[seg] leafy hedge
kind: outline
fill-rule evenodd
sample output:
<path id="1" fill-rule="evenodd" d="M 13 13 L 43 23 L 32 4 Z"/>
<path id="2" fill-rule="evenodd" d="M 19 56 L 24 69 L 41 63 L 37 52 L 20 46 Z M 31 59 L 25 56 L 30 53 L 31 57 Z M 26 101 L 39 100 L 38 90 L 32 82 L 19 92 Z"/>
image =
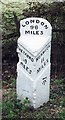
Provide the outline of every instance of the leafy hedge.
<path id="1" fill-rule="evenodd" d="M 15 42 L 15 44 L 12 43 L 14 42 L 12 41 L 17 42 L 17 38 L 19 37 L 19 29 L 17 29 L 21 26 L 19 26 L 20 20 L 28 17 L 41 17 L 47 19 L 51 24 L 54 30 L 55 29 L 65 29 L 65 2 L 54 2 L 50 4 L 46 3 L 41 3 L 37 2 L 39 3 L 28 3 L 27 5 L 20 3 L 12 3 L 7 6 L 3 7 L 2 18 L 2 31 L 3 29 L 2 35 L 3 43 L 4 43 L 8 44 L 9 48 L 8 48 L 7 46 L 7 50 L 6 52 L 6 46 L 5 48 L 6 44 L 5 46 L 4 44 L 3 55 L 5 59 L 6 54 L 8 54 L 8 57 L 13 55 L 10 54 L 14 53 L 16 53 L 16 47 L 17 45 Z M 56 31 L 58 32 L 53 32 L 52 35 L 52 44 L 51 61 L 52 65 L 51 74 L 55 76 L 57 75 L 58 76 L 63 76 L 64 78 L 65 74 L 65 56 L 64 58 L 65 54 L 65 32 L 60 32 Z M 12 50 L 10 46 L 9 46 L 9 42 L 11 43 L 10 45 L 12 45 L 12 44 L 14 45 L 13 47 L 13 52 Z M 8 49 L 10 49 L 11 52 L 8 51 Z M 15 14 L 12 13 L 14 12 Z M 17 55 L 16 58 L 17 60 Z M 7 53 L 7 52 L 8 52 L 10 53 Z M 16 45 L 15 47 L 15 45 L 16 44 Z"/>
<path id="2" fill-rule="evenodd" d="M 28 3 L 26 8 L 25 6 L 27 5 L 20 3 L 12 3 L 5 7 L 5 9 L 3 6 L 4 10 L 2 12 L 2 24 L 3 32 L 3 36 L 6 36 L 17 31 L 16 28 L 16 24 L 15 26 L 13 11 L 15 12 L 18 19 L 19 20 L 24 19 L 22 18 L 33 17 L 41 17 L 46 19 L 51 23 L 53 28 L 60 28 L 65 29 L 65 2 L 55 2 L 50 4 L 46 3 L 38 3 L 40 2 L 36 3 L 35 2 L 33 3 Z M 55 34 L 54 32 L 54 39 L 56 39 L 56 35 L 57 37 L 58 35 L 61 40 L 61 35 L 58 33 Z M 63 41 L 62 39 L 61 41 Z"/>

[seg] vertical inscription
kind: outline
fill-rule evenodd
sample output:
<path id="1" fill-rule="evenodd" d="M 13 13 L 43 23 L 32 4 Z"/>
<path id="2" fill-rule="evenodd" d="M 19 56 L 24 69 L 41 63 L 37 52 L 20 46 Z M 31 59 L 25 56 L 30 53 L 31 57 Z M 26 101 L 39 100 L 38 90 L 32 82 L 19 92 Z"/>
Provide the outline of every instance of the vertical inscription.
<path id="1" fill-rule="evenodd" d="M 45 78 L 42 78 L 42 84 L 45 85 L 47 81 L 47 77 L 43 77 Z"/>

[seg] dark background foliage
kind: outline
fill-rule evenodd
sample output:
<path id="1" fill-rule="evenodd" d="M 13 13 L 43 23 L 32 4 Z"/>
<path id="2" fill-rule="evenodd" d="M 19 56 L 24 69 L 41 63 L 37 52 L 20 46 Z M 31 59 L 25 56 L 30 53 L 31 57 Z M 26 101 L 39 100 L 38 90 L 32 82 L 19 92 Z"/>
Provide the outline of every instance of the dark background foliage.
<path id="1" fill-rule="evenodd" d="M 44 3 L 45 4 L 39 3 L 28 3 L 26 9 L 25 7 L 25 5 L 21 3 L 12 3 L 5 5 L 4 5 L 2 13 L 2 21 L 0 25 L 2 26 L 2 54 L 2 62 L 3 60 L 2 67 L 2 76 L 3 94 L 3 106 L 2 104 L 3 109 L 2 111 L 3 119 L 18 119 L 16 118 L 26 119 L 30 118 L 31 119 L 36 119 L 40 120 L 48 118 L 49 119 L 54 119 L 65 120 L 65 83 L 64 85 L 65 77 L 65 2 L 55 2 L 50 4 Z M 41 17 L 47 19 L 51 24 L 53 28 L 52 36 L 52 40 L 51 42 L 52 46 L 51 51 L 51 71 L 50 90 L 50 97 L 49 102 L 45 104 L 41 107 L 36 110 L 35 110 L 30 106 L 28 101 L 27 99 L 21 103 L 21 101 L 17 99 L 16 92 L 16 76 L 17 78 L 16 70 L 16 66 L 18 61 L 18 57 L 16 52 L 17 44 L 17 40 L 20 34 L 19 32 L 20 26 L 20 20 L 24 18 L 31 17 L 33 16 L 34 17 Z M 22 12 L 22 7 L 24 8 L 23 10 Z"/>
<path id="2" fill-rule="evenodd" d="M 24 18 L 31 17 L 41 17 L 47 19 L 51 24 L 53 29 L 52 38 L 51 56 L 51 76 L 54 77 L 63 77 L 64 79 L 65 75 L 65 2 L 55 2 L 50 4 L 46 3 L 42 4 L 44 3 L 41 3 L 37 2 L 39 3 L 32 2 L 34 3 L 29 2 L 27 5 L 28 7 L 24 9 L 23 10 L 21 13 L 21 4 L 19 4 L 19 7 L 17 3 L 11 7 L 11 5 L 9 10 L 9 8 L 2 12 L 2 22 L 3 20 L 2 24 L 3 32 L 2 36 L 3 42 L 4 43 L 8 44 L 9 42 L 10 46 L 11 49 L 12 44 L 11 45 L 10 43 L 14 43 L 12 42 L 15 41 L 17 43 L 17 38 L 18 38 L 20 34 L 19 32 L 20 24 L 20 20 Z M 9 58 L 13 56 L 13 58 L 17 59 L 17 55 L 15 53 L 16 47 L 18 45 L 13 44 L 13 49 L 12 48 L 8 54 L 6 50 L 5 52 L 4 44 L 3 45 L 3 58 L 5 58 L 5 60 L 7 55 L 8 56 L 7 58 L 9 57 Z M 15 8 L 15 5 L 18 6 L 18 11 L 17 11 L 12 8 Z M 12 55 L 13 50 L 15 54 L 15 55 Z M 10 47 L 8 45 L 7 47 Z M 10 48 L 7 48 L 8 50 Z M 11 61 L 13 60 L 11 59 L 10 59 Z"/>

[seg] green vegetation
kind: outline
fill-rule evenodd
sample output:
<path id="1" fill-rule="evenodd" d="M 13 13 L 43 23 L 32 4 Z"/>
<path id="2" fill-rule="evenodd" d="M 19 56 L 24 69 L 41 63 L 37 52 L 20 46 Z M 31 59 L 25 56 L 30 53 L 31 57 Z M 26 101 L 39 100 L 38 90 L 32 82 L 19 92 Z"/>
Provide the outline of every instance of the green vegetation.
<path id="1" fill-rule="evenodd" d="M 58 89 L 60 84 L 59 83 L 60 79 L 51 80 L 51 90 L 50 99 L 48 103 L 44 104 L 42 104 L 44 105 L 36 110 L 35 111 L 31 105 L 30 106 L 30 101 L 27 99 L 29 98 L 27 98 L 22 101 L 18 99 L 17 98 L 16 92 L 15 89 L 16 84 L 16 80 L 11 78 L 10 82 L 8 84 L 7 80 L 5 83 L 3 80 L 3 118 L 13 118 L 20 117 L 25 118 L 23 117 L 28 118 L 35 118 L 39 120 L 42 120 L 46 118 L 61 118 L 61 120 L 64 120 L 65 118 L 65 96 L 62 94 L 60 93 L 64 91 L 63 90 L 62 88 L 61 90 L 61 86 L 59 90 Z M 56 92 L 56 90 L 61 91 L 59 94 L 59 92 Z M 62 81 L 61 84 L 63 84 L 63 79 L 60 80 Z M 55 81 L 59 80 L 58 81 L 58 82 Z"/>
<path id="2" fill-rule="evenodd" d="M 27 111 L 28 108 L 30 104 L 29 100 L 27 98 L 23 100 L 23 102 L 20 101 L 22 100 L 17 99 L 16 94 L 13 94 L 12 96 L 8 94 L 4 94 L 6 95 L 2 97 L 7 99 L 3 100 L 3 118 L 15 118 L 21 116 L 21 112 L 23 112 Z"/>
<path id="3" fill-rule="evenodd" d="M 59 112 L 59 116 L 61 120 L 65 120 L 65 109 L 61 110 L 61 112 Z"/>
<path id="4" fill-rule="evenodd" d="M 63 80 L 61 79 L 58 80 L 57 78 L 54 82 L 54 84 L 60 85 L 63 84 Z"/>
<path id="5" fill-rule="evenodd" d="M 17 99 L 16 92 L 16 66 L 17 62 L 16 51 L 18 35 L 17 33 L 15 38 L 14 34 L 13 34 L 12 38 L 10 35 L 13 33 L 15 33 L 17 32 L 16 25 L 14 19 L 13 11 L 16 13 L 18 20 L 28 17 L 34 16 L 39 17 L 43 17 L 45 18 L 52 24 L 53 28 L 56 27 L 60 28 L 64 28 L 65 22 L 65 16 L 62 16 L 62 13 L 65 13 L 65 2 L 60 4 L 55 2 L 52 4 L 44 4 L 34 3 L 33 5 L 30 3 L 28 3 L 26 8 L 25 9 L 25 4 L 19 3 L 11 3 L 6 6 L 5 5 L 3 6 L 2 17 L 1 27 L 2 35 L 2 39 L 3 47 L 2 45 L 3 51 L 3 71 L 2 76 L 3 76 L 2 80 L 3 78 L 2 86 L 3 84 L 3 96 L 2 109 L 3 119 L 8 118 L 8 119 L 11 118 L 30 118 L 34 120 L 34 118 L 39 119 L 37 120 L 42 120 L 46 118 L 60 118 L 60 120 L 64 120 L 65 118 L 65 100 L 64 83 L 64 78 L 62 79 L 55 78 L 51 79 L 50 90 L 50 98 L 49 102 L 45 104 L 41 107 L 36 110 L 32 109 L 34 108 L 30 106 L 30 102 L 27 97 L 23 102 L 21 100 Z M 57 44 L 58 40 L 57 40 L 59 37 L 59 44 L 64 43 L 65 38 L 65 34 L 60 33 L 54 33 L 53 36 L 53 40 L 51 41 L 56 41 Z M 61 14 L 61 17 L 58 15 Z M 59 75 L 60 77 L 60 72 Z M 0 105 L 1 107 L 1 102 Z M 61 68 L 60 69 L 61 71 Z"/>
<path id="6" fill-rule="evenodd" d="M 64 107 L 65 107 L 65 97 L 62 97 L 60 103 L 61 106 Z"/>

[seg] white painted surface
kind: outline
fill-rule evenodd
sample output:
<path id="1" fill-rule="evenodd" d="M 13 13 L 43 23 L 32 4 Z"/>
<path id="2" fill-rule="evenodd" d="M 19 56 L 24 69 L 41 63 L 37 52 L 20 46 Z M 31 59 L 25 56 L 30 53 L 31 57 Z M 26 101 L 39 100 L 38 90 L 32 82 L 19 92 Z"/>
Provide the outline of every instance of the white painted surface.
<path id="1" fill-rule="evenodd" d="M 50 24 L 47 20 L 42 18 L 37 18 L 33 17 L 31 18 L 27 18 L 23 20 L 20 21 L 20 32 L 21 36 L 27 36 L 25 37 L 30 36 L 28 37 L 32 36 L 36 36 L 37 34 L 38 37 L 43 36 L 50 36 L 51 34 L 51 30 L 52 28 Z"/>
<path id="2" fill-rule="evenodd" d="M 21 20 L 20 25 L 20 26 L 22 25 L 26 26 L 24 28 L 20 27 L 20 32 L 21 34 L 19 39 L 18 40 L 18 44 L 17 51 L 19 59 L 19 61 L 17 65 L 17 86 L 16 84 L 18 98 L 22 100 L 27 97 L 28 97 L 31 102 L 31 104 L 34 108 L 38 108 L 39 107 L 49 100 L 50 90 L 50 57 L 51 51 L 50 53 L 51 47 L 51 32 L 52 28 L 50 24 L 47 20 L 40 18 L 28 18 L 23 20 L 23 25 Z M 33 21 L 34 31 L 41 31 L 41 27 L 40 25 L 41 21 L 46 25 L 47 29 L 43 27 L 42 31 L 43 31 L 44 34 L 40 35 L 35 35 L 33 32 L 32 36 L 29 31 L 29 35 L 25 34 L 24 34 L 27 29 L 28 31 L 28 28 L 30 32 L 30 22 L 31 20 Z M 36 20 L 38 20 L 36 21 L 40 23 L 35 24 Z M 28 21 L 27 24 L 29 25 L 25 25 L 26 21 Z M 36 24 L 38 27 L 37 28 L 36 30 L 35 28 Z"/>
<path id="3" fill-rule="evenodd" d="M 50 24 L 47 20 L 41 18 L 37 18 L 33 17 L 35 18 L 28 18 L 20 21 L 20 33 L 21 35 L 19 39 L 18 38 L 18 43 L 23 46 L 25 47 L 23 48 L 25 48 L 35 56 L 40 52 L 38 51 L 41 51 L 44 46 L 48 44 L 51 40 L 51 32 L 52 28 Z"/>
<path id="4" fill-rule="evenodd" d="M 31 55 L 27 50 L 26 52 L 26 48 L 25 50 L 22 46 L 19 46 L 17 50 L 19 58 L 19 62 L 18 63 L 19 67 L 23 69 L 25 72 L 26 73 L 32 78 L 34 79 L 39 76 L 40 73 L 44 71 L 42 70 L 44 70 L 46 66 L 48 66 L 49 63 L 50 65 L 50 54 L 51 46 L 51 42 L 45 46 L 41 51 L 42 52 L 38 52 L 40 53 L 35 57 Z M 23 51 L 21 54 L 21 50 L 23 50 Z M 27 57 L 28 54 L 29 57 Z M 29 59 L 30 56 L 31 59 Z M 25 55 L 24 53 L 25 51 Z"/>
<path id="5" fill-rule="evenodd" d="M 42 36 L 38 37 L 40 36 L 29 36 L 31 37 L 27 36 L 23 36 L 25 37 L 20 37 L 18 40 L 19 45 L 20 45 L 24 46 L 27 50 L 31 52 L 32 55 L 33 53 L 34 57 L 35 55 L 36 57 L 39 52 L 40 51 L 44 48 L 42 47 L 46 45 L 51 41 L 51 36 L 46 36 L 40 37 Z"/>
<path id="6" fill-rule="evenodd" d="M 20 69 L 19 65 L 17 68 L 18 70 L 17 87 L 17 94 L 19 99 L 23 100 L 24 98 L 28 97 L 31 102 L 31 105 L 35 108 L 41 107 L 39 106 L 44 104 L 42 103 L 46 103 L 49 99 L 50 89 L 50 65 L 48 65 L 45 69 L 39 76 L 39 77 L 36 78 L 36 80 L 32 79 L 28 74 L 23 71 L 23 69 Z"/>

